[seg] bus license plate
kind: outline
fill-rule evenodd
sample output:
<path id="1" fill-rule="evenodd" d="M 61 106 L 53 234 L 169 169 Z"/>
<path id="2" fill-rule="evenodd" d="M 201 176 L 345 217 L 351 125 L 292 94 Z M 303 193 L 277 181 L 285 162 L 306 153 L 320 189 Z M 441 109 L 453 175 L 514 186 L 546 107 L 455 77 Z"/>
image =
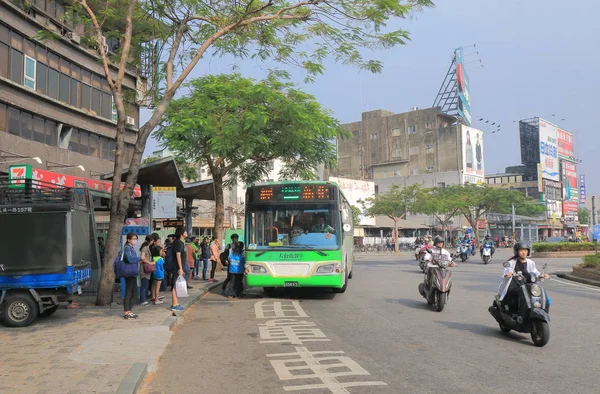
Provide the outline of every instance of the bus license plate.
<path id="1" fill-rule="evenodd" d="M 290 282 L 286 281 L 285 283 L 285 287 L 298 287 L 298 282 Z"/>

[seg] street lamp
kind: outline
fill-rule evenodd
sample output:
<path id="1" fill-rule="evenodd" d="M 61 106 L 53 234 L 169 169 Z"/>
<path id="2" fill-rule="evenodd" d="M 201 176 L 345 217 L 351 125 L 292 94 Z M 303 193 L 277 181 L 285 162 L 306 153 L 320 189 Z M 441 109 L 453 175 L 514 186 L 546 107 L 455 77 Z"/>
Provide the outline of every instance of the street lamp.
<path id="1" fill-rule="evenodd" d="M 53 165 L 47 165 L 48 170 L 53 169 L 62 169 L 77 168 L 84 172 L 86 171 L 83 165 L 66 165 L 49 161 L 46 163 L 53 163 L 55 164 Z"/>
<path id="2" fill-rule="evenodd" d="M 42 164 L 42 160 L 38 157 L 20 157 L 20 158 L 12 160 L 0 162 L 0 164 L 9 164 L 23 161 L 28 160 L 32 160 L 38 163 L 38 164 Z"/>

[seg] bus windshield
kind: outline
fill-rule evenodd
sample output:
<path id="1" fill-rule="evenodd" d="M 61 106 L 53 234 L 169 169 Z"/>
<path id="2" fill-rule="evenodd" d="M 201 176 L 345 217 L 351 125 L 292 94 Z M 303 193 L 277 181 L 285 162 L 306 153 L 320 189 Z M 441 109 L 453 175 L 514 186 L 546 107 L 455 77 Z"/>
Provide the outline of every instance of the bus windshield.
<path id="1" fill-rule="evenodd" d="M 340 247 L 341 231 L 337 204 L 327 203 L 301 203 L 280 205 L 274 204 L 252 206 L 247 214 L 249 215 L 249 224 L 247 236 L 248 249 L 252 250 L 279 249 L 311 249 L 334 250 Z"/>

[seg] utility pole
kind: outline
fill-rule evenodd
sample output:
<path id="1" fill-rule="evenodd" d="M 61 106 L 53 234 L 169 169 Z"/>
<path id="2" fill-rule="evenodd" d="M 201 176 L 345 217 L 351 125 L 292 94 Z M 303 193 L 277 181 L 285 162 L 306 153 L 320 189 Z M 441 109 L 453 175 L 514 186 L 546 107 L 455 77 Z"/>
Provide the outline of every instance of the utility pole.
<path id="1" fill-rule="evenodd" d="M 512 204 L 512 233 L 514 236 L 515 232 L 515 206 L 513 202 Z M 516 240 L 516 235 L 515 237 L 515 242 Z"/>
<path id="2" fill-rule="evenodd" d="M 594 235 L 595 235 L 595 230 L 594 230 L 596 223 L 597 225 L 596 207 L 595 200 L 596 200 L 596 196 L 592 196 L 592 231 Z M 594 242 L 595 254 L 598 254 L 598 241 L 596 237 L 594 236 Z"/>

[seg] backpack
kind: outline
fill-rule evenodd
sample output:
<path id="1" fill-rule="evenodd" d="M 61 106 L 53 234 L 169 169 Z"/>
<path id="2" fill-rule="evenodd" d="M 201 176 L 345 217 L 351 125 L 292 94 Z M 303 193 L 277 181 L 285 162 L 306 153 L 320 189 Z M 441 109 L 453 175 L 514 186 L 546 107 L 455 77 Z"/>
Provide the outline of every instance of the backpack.
<path id="1" fill-rule="evenodd" d="M 228 266 L 229 258 L 229 253 L 231 246 L 231 244 L 228 244 L 225 250 L 221 253 L 219 257 L 220 257 L 221 264 L 225 266 Z"/>
<path id="2" fill-rule="evenodd" d="M 173 244 L 169 244 L 166 249 L 166 252 L 164 265 L 164 269 L 166 272 L 170 272 L 174 271 L 175 265 L 175 255 L 174 251 Z"/>

